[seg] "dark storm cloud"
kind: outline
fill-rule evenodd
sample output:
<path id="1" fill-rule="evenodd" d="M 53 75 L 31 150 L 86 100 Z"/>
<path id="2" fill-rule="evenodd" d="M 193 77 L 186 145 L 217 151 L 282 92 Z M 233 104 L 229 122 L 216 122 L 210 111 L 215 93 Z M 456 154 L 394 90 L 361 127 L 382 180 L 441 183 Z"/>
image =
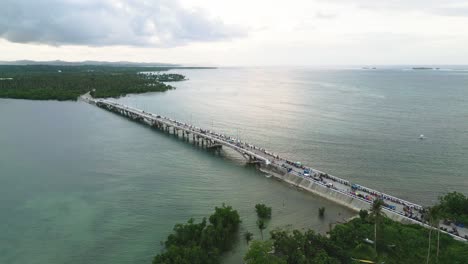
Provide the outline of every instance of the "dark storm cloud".
<path id="1" fill-rule="evenodd" d="M 210 19 L 201 10 L 187 10 L 181 7 L 176 0 L 3 0 L 0 7 L 0 37 L 12 42 L 25 43 L 39 43 L 53 45 L 62 45 L 66 44 L 77 45 L 103 46 L 108 45 L 124 45 L 170 47 L 183 45 L 191 42 L 213 41 L 229 39 L 246 35 L 242 29 L 226 25 L 222 21 Z"/>

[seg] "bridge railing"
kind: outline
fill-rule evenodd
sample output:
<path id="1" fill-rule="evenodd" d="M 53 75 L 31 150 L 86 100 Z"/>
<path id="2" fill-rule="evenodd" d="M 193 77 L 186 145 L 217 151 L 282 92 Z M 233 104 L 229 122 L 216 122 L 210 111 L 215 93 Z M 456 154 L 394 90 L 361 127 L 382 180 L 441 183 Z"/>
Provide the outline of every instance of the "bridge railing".
<path id="1" fill-rule="evenodd" d="M 128 106 L 123 105 L 106 100 L 98 100 L 97 102 L 110 105 L 116 108 L 124 110 L 140 116 L 151 121 L 164 123 L 169 126 L 174 127 L 181 130 L 187 131 L 201 137 L 212 140 L 218 143 L 231 148 L 235 150 L 249 155 L 270 165 L 270 160 L 247 149 L 238 146 L 220 137 L 211 134 L 207 134 L 201 131 L 201 129 L 197 129 L 193 127 L 187 126 L 183 126 L 179 125 L 176 121 L 169 120 L 163 117 L 158 117 L 139 109 Z"/>
<path id="2" fill-rule="evenodd" d="M 223 145 L 233 149 L 241 153 L 245 153 L 252 156 L 268 165 L 272 163 L 270 160 L 256 153 L 232 143 L 220 136 L 210 133 L 206 134 L 208 130 L 203 130 L 187 124 L 181 126 L 178 121 L 159 116 L 155 116 L 142 110 L 103 99 L 88 99 L 88 102 L 91 102 L 95 104 L 106 104 L 118 109 L 125 110 L 143 118 L 149 121 L 158 122 L 162 123 L 168 126 L 182 130 Z M 419 205 L 363 186 L 357 185 L 367 191 L 382 195 L 400 202 L 401 204 L 410 205 L 418 209 L 422 209 L 423 207 Z M 384 211 L 391 213 L 397 214 L 401 217 L 410 221 L 424 226 L 431 229 L 432 227 L 422 222 L 406 216 L 401 212 L 387 208 L 383 208 Z M 343 194 L 351 198 L 358 199 L 371 205 L 371 202 L 348 192 L 339 189 L 329 188 L 330 190 Z M 351 186 L 350 182 L 335 176 L 330 175 L 315 169 L 310 168 L 312 171 L 328 175 L 331 179 L 346 182 Z M 295 171 L 300 177 L 314 183 L 318 184 L 324 188 L 328 188 L 325 184 L 305 177 L 299 173 Z M 447 232 L 442 230 L 440 231 L 461 240 L 466 241 L 466 239 Z M 251 145 L 243 141 L 243 145 Z M 265 154 L 270 156 L 275 157 L 265 152 Z M 276 164 L 272 164 L 275 166 L 281 167 Z"/>

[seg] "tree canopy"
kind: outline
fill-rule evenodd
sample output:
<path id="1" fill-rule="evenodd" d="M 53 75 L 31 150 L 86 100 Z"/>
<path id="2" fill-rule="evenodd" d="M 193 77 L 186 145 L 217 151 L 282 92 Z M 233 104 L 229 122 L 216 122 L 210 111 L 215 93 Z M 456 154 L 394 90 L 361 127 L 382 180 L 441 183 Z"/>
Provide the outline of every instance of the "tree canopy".
<path id="1" fill-rule="evenodd" d="M 374 236 L 374 224 L 372 219 L 368 219 L 356 218 L 345 224 L 337 225 L 330 233 L 330 240 L 337 246 L 344 249 L 352 258 L 361 259 L 379 260 L 379 262 L 408 264 L 415 263 L 421 263 L 426 258 L 428 243 L 428 229 L 416 224 L 408 225 L 393 221 L 387 218 L 381 218 L 381 225 L 385 226 L 380 231 L 379 245 L 377 249 L 378 253 L 374 251 L 374 246 L 365 240 Z M 465 263 L 468 258 L 468 244 L 457 241 L 445 234 L 440 234 L 440 254 L 438 263 L 457 264 Z M 432 243 L 431 247 L 434 252 L 436 249 L 436 243 Z M 429 263 L 436 263 L 436 259 L 431 259 Z M 434 232 L 433 236 L 437 236 Z"/>
<path id="2" fill-rule="evenodd" d="M 360 217 L 343 224 L 339 224 L 326 236 L 318 234 L 311 230 L 305 231 L 294 230 L 290 232 L 282 230 L 271 231 L 271 239 L 266 241 L 253 241 L 244 259 L 248 264 L 279 263 L 295 264 L 324 263 L 330 264 L 339 263 L 353 263 L 353 259 L 369 260 L 378 263 L 396 263 L 403 264 L 420 263 L 427 259 L 430 264 L 458 264 L 467 263 L 468 255 L 468 244 L 460 242 L 445 234 L 430 232 L 427 228 L 416 224 L 408 225 L 397 222 L 385 217 L 381 210 L 381 202 L 377 201 L 370 209 L 370 213 L 364 210 L 359 213 Z M 375 237 L 375 229 L 377 222 L 380 227 L 377 246 L 371 239 Z M 460 195 L 448 197 L 449 203 L 453 201 L 461 202 Z M 436 211 L 430 210 L 438 215 L 440 211 L 438 207 Z M 438 254 L 427 255 L 431 251 Z M 440 241 L 434 237 L 440 235 Z"/>
<path id="3" fill-rule="evenodd" d="M 220 263 L 220 254 L 230 249 L 233 243 L 241 221 L 238 212 L 231 207 L 223 205 L 222 207 L 216 207 L 214 213 L 209 218 L 208 224 L 205 217 L 198 225 L 192 218 L 185 224 L 176 224 L 173 231 L 164 243 L 165 249 L 163 253 L 156 255 L 153 261 L 154 264 L 161 263 L 168 264 L 172 263 L 183 264 L 191 264 L 195 263 L 204 264 L 211 264 Z"/>
<path id="4" fill-rule="evenodd" d="M 264 204 L 256 204 L 255 206 L 256 212 L 258 217 L 262 219 L 270 219 L 271 217 L 272 211 L 271 207 L 268 207 Z"/>
<path id="5" fill-rule="evenodd" d="M 294 264 L 342 264 L 350 263 L 351 259 L 343 249 L 337 246 L 329 239 L 311 230 L 304 232 L 297 230 L 290 232 L 283 230 L 276 230 L 271 232 L 271 241 L 256 241 L 252 242 L 250 247 L 244 258 L 247 264 L 252 264 L 275 263 Z"/>
<path id="6" fill-rule="evenodd" d="M 286 260 L 285 260 L 270 253 L 273 249 L 273 241 L 259 241 L 257 240 L 252 242 L 250 246 L 248 251 L 244 257 L 245 262 L 248 264 L 287 264 Z"/>
<path id="7" fill-rule="evenodd" d="M 147 74 L 139 73 L 143 68 L 113 67 L 105 67 L 101 68 L 76 66 L 72 67 L 63 67 L 63 70 L 57 70 L 57 66 L 51 67 L 43 65 L 37 66 L 0 66 L 0 98 L 28 99 L 35 100 L 75 100 L 81 95 L 91 91 L 93 96 L 98 98 L 109 97 L 117 97 L 133 93 L 156 92 L 166 91 L 174 88 L 162 82 L 180 81 L 185 79 L 184 75 L 163 73 L 161 74 Z"/>
<path id="8" fill-rule="evenodd" d="M 464 224 L 468 226 L 468 197 L 458 192 L 451 192 L 439 198 L 439 202 L 438 206 L 440 211 L 440 214 L 445 217 L 454 219 L 454 220 Z"/>

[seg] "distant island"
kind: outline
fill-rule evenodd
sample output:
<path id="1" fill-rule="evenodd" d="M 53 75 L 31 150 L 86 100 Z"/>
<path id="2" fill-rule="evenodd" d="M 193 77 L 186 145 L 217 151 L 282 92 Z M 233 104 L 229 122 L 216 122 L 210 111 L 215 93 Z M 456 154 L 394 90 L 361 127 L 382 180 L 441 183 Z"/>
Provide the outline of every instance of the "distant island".
<path id="1" fill-rule="evenodd" d="M 81 95 L 90 91 L 95 98 L 116 97 L 123 96 L 127 94 L 134 94 L 150 92 L 162 92 L 175 88 L 163 82 L 185 81 L 185 75 L 170 73 L 162 73 L 171 69 L 193 69 L 198 67 L 156 66 L 151 66 L 93 65 L 35 65 L 0 65 L 0 98 L 24 99 L 37 100 L 76 100 Z"/>
<path id="2" fill-rule="evenodd" d="M 411 69 L 416 70 L 432 70 L 436 69 L 434 70 L 439 70 L 440 68 L 423 67 L 414 67 Z"/>
<path id="3" fill-rule="evenodd" d="M 176 64 L 163 63 L 155 62 L 149 62 L 151 63 L 144 62 L 140 62 L 118 61 L 114 62 L 102 61 L 89 61 L 91 60 L 85 61 L 73 62 L 60 60 L 44 61 L 22 60 L 18 60 L 14 61 L 0 61 L 0 65 L 20 65 L 24 66 L 29 65 L 39 65 L 62 66 L 117 66 L 140 67 L 178 67 L 182 65 Z"/>

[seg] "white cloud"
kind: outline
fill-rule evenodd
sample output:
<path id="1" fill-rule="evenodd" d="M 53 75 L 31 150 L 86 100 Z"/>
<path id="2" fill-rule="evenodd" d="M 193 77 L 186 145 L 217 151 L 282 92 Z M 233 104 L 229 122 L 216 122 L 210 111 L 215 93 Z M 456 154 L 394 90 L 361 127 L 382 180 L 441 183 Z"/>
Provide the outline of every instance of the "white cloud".
<path id="1" fill-rule="evenodd" d="M 192 42 L 217 41 L 246 35 L 240 27 L 229 26 L 219 19 L 210 19 L 208 15 L 199 9 L 187 10 L 180 6 L 176 0 L 154 0 L 150 1 L 128 0 L 35 0 L 4 0 L 1 5 L 0 12 L 0 36 L 12 42 L 23 43 L 37 43 L 55 45 L 71 44 L 97 46 L 116 45 L 150 46 L 155 47 L 167 47 L 183 45 Z"/>
<path id="2" fill-rule="evenodd" d="M 23 59 L 106 60 L 147 61 L 200 64 L 231 65 L 299 65 L 350 64 L 462 64 L 468 62 L 468 16 L 463 15 L 468 5 L 461 0 L 388 0 L 384 1 L 364 0 L 203 0 L 141 0 L 98 1 L 82 0 L 66 1 L 67 17 L 59 12 L 63 6 L 58 0 L 39 0 L 34 2 L 32 7 L 18 7 L 22 14 L 17 18 L 0 16 L 0 36 L 3 24 L 18 24 L 20 34 L 7 38 L 10 42 L 0 41 L 0 60 Z M 36 9 L 41 10 L 40 14 L 29 16 L 48 26 L 41 31 L 27 30 L 32 25 L 37 26 L 37 21 L 29 19 L 27 13 Z M 8 2 L 9 11 L 0 10 L 0 14 L 20 12 L 10 9 L 25 1 L 2 0 Z M 49 10 L 45 12 L 36 5 L 43 6 L 47 1 Z M 28 43 L 11 43 L 14 38 Z M 64 43 L 73 45 L 50 46 Z M 226 25 L 238 25 L 235 28 Z"/>

